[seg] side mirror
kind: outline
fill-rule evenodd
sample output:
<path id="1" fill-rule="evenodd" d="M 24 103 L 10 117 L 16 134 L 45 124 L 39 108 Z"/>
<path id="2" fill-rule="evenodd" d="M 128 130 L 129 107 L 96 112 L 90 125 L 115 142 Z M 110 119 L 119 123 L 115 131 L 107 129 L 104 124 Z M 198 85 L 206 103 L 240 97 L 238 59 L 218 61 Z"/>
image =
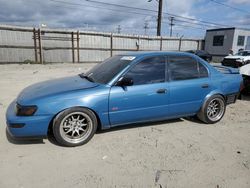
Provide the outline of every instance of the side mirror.
<path id="1" fill-rule="evenodd" d="M 115 85 L 118 86 L 122 86 L 120 87 L 127 86 L 132 86 L 133 84 L 133 79 L 131 78 L 125 77 L 121 77 L 117 82 Z"/>

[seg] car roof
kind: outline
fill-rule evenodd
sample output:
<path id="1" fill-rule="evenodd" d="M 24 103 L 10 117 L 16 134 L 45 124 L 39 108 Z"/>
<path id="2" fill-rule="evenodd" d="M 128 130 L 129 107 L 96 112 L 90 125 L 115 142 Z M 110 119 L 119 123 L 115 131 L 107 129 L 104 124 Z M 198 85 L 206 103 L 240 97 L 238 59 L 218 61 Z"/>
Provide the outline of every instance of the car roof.
<path id="1" fill-rule="evenodd" d="M 131 52 L 119 54 L 119 55 L 128 56 L 133 56 L 137 57 L 150 56 L 165 55 L 174 55 L 178 56 L 181 55 L 185 55 L 194 57 L 194 55 L 190 53 L 186 52 L 174 51 L 140 51 L 136 52 Z"/>

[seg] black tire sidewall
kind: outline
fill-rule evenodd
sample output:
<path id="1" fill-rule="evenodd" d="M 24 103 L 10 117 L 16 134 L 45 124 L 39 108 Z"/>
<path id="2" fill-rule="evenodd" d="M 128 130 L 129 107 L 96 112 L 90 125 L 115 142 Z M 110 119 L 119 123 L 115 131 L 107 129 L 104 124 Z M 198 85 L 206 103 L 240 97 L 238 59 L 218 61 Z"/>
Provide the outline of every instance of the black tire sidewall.
<path id="1" fill-rule="evenodd" d="M 94 135 L 97 129 L 98 122 L 95 113 L 90 110 L 86 108 L 78 107 L 74 107 L 72 108 L 71 108 L 64 110 L 58 114 L 55 118 L 53 122 L 53 133 L 56 140 L 60 145 L 70 147 L 79 146 L 87 143 Z M 60 124 L 64 117 L 73 112 L 81 112 L 86 114 L 90 117 L 92 121 L 93 127 L 89 136 L 84 140 L 78 143 L 72 143 L 67 141 L 61 136 L 60 131 Z"/>

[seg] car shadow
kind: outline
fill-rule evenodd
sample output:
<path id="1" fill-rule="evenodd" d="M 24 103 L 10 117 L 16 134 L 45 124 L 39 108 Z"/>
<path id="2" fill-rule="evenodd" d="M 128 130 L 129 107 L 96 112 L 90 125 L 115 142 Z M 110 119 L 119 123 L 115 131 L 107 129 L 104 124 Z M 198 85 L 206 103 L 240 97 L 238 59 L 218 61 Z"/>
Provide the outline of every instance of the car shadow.
<path id="1" fill-rule="evenodd" d="M 246 93 L 248 94 L 243 94 L 241 95 L 241 99 L 239 100 L 246 101 L 250 101 L 250 93 Z"/>
<path id="2" fill-rule="evenodd" d="M 125 130 L 130 129 L 146 127 L 153 127 L 156 129 L 157 129 L 157 125 L 168 124 L 174 123 L 183 122 L 184 120 L 191 121 L 198 124 L 205 124 L 202 122 L 194 117 L 184 117 L 186 118 L 182 118 L 167 120 L 157 121 L 151 122 L 137 123 L 125 125 L 118 126 L 116 127 L 112 127 L 108 129 L 104 130 L 97 130 L 96 134 L 104 134 L 110 132 Z M 8 141 L 13 144 L 20 145 L 39 144 L 45 144 L 44 140 L 42 139 L 31 139 L 27 138 L 23 139 L 16 139 L 11 137 L 6 128 L 6 136 Z M 54 137 L 52 132 L 49 132 L 47 138 L 49 142 L 57 146 L 64 147 L 66 147 L 59 144 Z"/>
<path id="3" fill-rule="evenodd" d="M 8 132 L 6 128 L 5 134 L 6 132 L 6 137 L 9 142 L 16 145 L 22 145 L 37 144 L 45 144 L 43 139 L 35 138 L 18 139 L 11 137 L 11 136 Z"/>
<path id="4" fill-rule="evenodd" d="M 152 127 L 157 128 L 157 125 L 168 124 L 182 122 L 185 120 L 183 119 L 190 121 L 201 124 L 203 124 L 202 122 L 195 118 L 188 117 L 186 118 L 182 118 L 167 120 L 158 121 L 142 123 L 137 123 L 125 125 L 118 126 L 116 127 L 112 127 L 108 129 L 102 130 L 97 130 L 96 134 L 102 134 L 102 133 L 118 131 L 130 129 L 145 127 Z"/>

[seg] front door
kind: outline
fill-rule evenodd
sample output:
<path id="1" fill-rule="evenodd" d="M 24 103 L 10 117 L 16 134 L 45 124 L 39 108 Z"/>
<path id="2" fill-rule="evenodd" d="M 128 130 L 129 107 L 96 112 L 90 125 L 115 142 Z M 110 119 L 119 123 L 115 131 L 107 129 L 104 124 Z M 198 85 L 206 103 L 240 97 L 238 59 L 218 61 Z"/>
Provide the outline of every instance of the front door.
<path id="1" fill-rule="evenodd" d="M 126 124 L 144 121 L 156 120 L 164 118 L 168 115 L 168 84 L 166 81 L 165 60 L 165 56 L 157 56 L 144 59 L 131 67 L 129 71 L 123 76 L 125 77 L 132 78 L 134 83 L 132 86 L 123 87 L 117 86 L 112 86 L 110 93 L 109 110 L 109 114 L 111 126 L 122 124 Z"/>

